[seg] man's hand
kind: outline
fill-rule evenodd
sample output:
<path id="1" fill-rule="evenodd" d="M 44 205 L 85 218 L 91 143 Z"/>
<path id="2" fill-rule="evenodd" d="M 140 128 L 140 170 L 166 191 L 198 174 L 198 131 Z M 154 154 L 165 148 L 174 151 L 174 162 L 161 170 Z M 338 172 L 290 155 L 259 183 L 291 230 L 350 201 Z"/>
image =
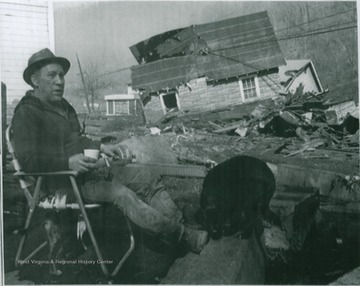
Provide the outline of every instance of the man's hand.
<path id="1" fill-rule="evenodd" d="M 125 164 L 132 162 L 133 156 L 132 154 L 126 145 L 123 145 L 120 143 L 115 145 L 109 144 L 101 144 L 100 149 L 100 151 L 108 156 L 113 158 L 115 160 L 119 160 L 120 163 Z"/>
<path id="2" fill-rule="evenodd" d="M 80 153 L 78 154 L 76 154 L 70 157 L 68 161 L 69 167 L 69 169 L 82 173 L 87 172 L 97 167 L 97 163 L 96 165 L 97 160 L 89 157 L 86 157 L 84 154 Z"/>

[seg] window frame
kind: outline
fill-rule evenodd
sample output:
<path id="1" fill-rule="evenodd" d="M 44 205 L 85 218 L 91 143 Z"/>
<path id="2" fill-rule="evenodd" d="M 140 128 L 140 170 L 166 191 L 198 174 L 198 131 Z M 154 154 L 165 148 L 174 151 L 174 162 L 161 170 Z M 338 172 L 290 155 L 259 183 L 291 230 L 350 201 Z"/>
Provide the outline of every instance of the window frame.
<path id="1" fill-rule="evenodd" d="M 252 76 L 249 76 L 241 78 L 239 80 L 240 95 L 241 95 L 242 102 L 247 102 L 259 99 L 261 95 L 260 92 L 259 82 L 257 74 Z M 250 79 L 254 79 L 256 95 L 255 97 L 245 98 L 243 80 L 247 80 Z"/>
<path id="2" fill-rule="evenodd" d="M 105 115 L 110 116 L 114 116 L 115 114 L 115 100 L 111 99 L 113 100 L 107 100 L 107 106 L 106 104 L 107 110 L 107 114 Z M 112 113 L 110 113 L 110 104 L 112 107 Z"/>
<path id="3" fill-rule="evenodd" d="M 168 113 L 167 108 L 164 101 L 163 97 L 169 94 L 175 93 L 176 103 L 179 111 L 181 108 L 179 97 L 179 92 L 177 90 L 173 90 L 171 91 L 165 92 L 161 92 L 159 95 L 160 102 L 163 112 L 164 115 Z"/>
<path id="4" fill-rule="evenodd" d="M 129 115 L 130 113 L 130 101 L 128 100 L 126 100 L 127 106 L 127 113 L 117 113 L 116 110 L 116 101 L 121 102 L 124 100 L 110 99 L 112 100 L 107 100 L 107 106 L 106 104 L 107 111 L 106 115 L 109 116 L 114 116 Z M 110 105 L 112 105 L 112 113 L 108 112 L 110 111 Z"/>

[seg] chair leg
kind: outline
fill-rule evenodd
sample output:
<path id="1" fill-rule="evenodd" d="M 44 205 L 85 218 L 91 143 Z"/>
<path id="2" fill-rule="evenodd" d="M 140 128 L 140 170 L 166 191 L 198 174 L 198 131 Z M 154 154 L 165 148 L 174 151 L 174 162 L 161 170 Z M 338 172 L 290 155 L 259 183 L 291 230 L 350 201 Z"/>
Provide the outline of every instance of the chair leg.
<path id="1" fill-rule="evenodd" d="M 86 213 L 85 207 L 82 200 L 75 178 L 71 175 L 70 178 L 74 192 L 76 198 L 78 203 L 91 239 L 96 253 L 99 260 L 103 260 L 102 255 L 99 248 L 91 226 L 90 222 Z M 130 236 L 130 244 L 129 248 L 112 273 L 110 274 L 105 264 L 101 263 L 100 265 L 102 270 L 104 274 L 107 278 L 111 277 L 115 277 L 127 259 L 133 251 L 135 247 L 135 241 L 132 228 L 130 222 L 128 218 L 125 213 L 125 217 Z"/>
<path id="2" fill-rule="evenodd" d="M 75 178 L 72 176 L 70 176 L 70 179 L 74 193 L 76 199 L 79 205 L 80 210 L 82 214 L 93 245 L 98 259 L 103 262 L 103 258 L 100 250 L 98 246 L 97 241 L 93 232 L 92 227 L 88 218 L 80 193 Z M 106 277 L 109 277 L 110 275 L 108 270 L 104 263 L 100 263 L 100 264 L 102 271 Z"/>
<path id="3" fill-rule="evenodd" d="M 46 246 L 49 244 L 47 243 L 49 242 L 45 241 L 37 248 L 25 258 L 22 260 L 26 261 L 30 259 L 35 255 Z"/>
<path id="4" fill-rule="evenodd" d="M 40 192 L 41 187 L 43 179 L 42 175 L 37 180 L 35 189 L 32 201 L 31 202 L 29 211 L 25 224 L 23 231 L 23 233 L 21 237 L 18 249 L 15 260 L 15 265 L 17 268 L 21 259 L 22 252 L 27 238 L 28 230 L 30 226 L 31 222 L 36 206 Z M 32 257 L 44 247 L 46 246 L 46 243 L 43 243 L 25 259 L 29 259 Z"/>
<path id="5" fill-rule="evenodd" d="M 129 248 L 123 257 L 118 264 L 115 269 L 111 274 L 112 277 L 115 277 L 127 259 L 131 254 L 133 251 L 135 247 L 135 241 L 132 228 L 130 222 L 128 218 L 125 213 L 125 217 L 127 225 L 130 235 L 130 246 Z"/>

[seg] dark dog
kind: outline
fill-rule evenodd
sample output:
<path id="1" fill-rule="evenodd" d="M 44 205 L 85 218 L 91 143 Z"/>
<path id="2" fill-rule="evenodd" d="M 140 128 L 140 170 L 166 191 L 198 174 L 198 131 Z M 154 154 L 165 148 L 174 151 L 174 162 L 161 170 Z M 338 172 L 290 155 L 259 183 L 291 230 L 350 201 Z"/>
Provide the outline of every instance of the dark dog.
<path id="1" fill-rule="evenodd" d="M 245 239 L 250 237 L 254 230 L 257 237 L 263 233 L 262 218 L 267 217 L 270 212 L 269 207 L 269 203 L 275 190 L 275 179 L 274 175 L 266 163 L 256 158 L 248 156 L 236 156 L 219 164 L 209 171 L 204 180 L 200 200 L 201 211 L 203 219 L 212 239 L 218 239 L 224 236 L 232 235 L 239 231 L 241 232 L 241 237 Z"/>

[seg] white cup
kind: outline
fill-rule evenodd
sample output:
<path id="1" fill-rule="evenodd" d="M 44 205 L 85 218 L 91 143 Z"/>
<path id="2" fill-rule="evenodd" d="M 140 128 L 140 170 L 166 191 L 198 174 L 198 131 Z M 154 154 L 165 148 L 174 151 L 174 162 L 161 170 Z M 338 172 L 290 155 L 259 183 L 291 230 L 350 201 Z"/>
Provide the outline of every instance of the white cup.
<path id="1" fill-rule="evenodd" d="M 84 150 L 84 154 L 87 158 L 88 157 L 98 160 L 99 158 L 100 151 L 95 149 L 86 149 Z"/>

